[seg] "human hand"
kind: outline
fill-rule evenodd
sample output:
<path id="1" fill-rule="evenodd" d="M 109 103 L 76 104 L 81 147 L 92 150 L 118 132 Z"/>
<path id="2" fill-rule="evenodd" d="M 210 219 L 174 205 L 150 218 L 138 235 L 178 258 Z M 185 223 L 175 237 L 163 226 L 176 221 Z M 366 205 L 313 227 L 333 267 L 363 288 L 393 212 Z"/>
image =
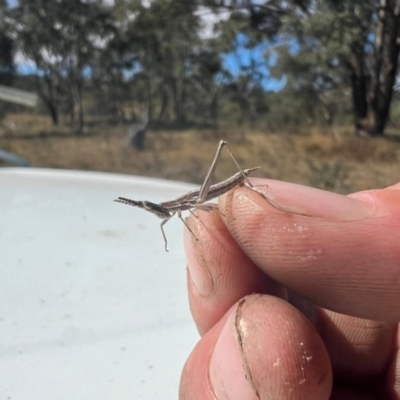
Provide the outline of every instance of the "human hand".
<path id="1" fill-rule="evenodd" d="M 180 399 L 278 400 L 371 399 L 400 399 L 400 367 L 398 322 L 400 315 L 400 184 L 383 190 L 373 190 L 344 196 L 288 183 L 251 179 L 252 184 L 266 192 L 279 206 L 291 212 L 285 212 L 273 207 L 259 194 L 245 187 L 237 188 L 219 199 L 219 212 L 198 212 L 199 218 L 189 217 L 188 222 L 198 241 L 185 229 L 185 244 L 188 260 L 188 286 L 191 311 L 202 337 L 187 361 L 181 378 Z"/>

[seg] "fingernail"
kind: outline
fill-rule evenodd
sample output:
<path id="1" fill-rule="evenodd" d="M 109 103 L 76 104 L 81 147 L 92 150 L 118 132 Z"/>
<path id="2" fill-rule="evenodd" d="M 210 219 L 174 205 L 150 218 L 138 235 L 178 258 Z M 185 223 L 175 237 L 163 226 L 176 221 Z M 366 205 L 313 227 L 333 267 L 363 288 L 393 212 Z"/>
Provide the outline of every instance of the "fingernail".
<path id="1" fill-rule="evenodd" d="M 196 240 L 190 232 L 185 228 L 184 237 L 184 244 L 187 260 L 187 264 L 191 280 L 194 287 L 201 296 L 206 297 L 210 296 L 213 292 L 214 286 L 212 275 L 208 267 L 207 262 L 203 255 L 203 244 L 200 240 Z M 187 222 L 189 223 L 194 235 L 199 235 L 195 221 L 190 222 L 188 218 Z"/>
<path id="2" fill-rule="evenodd" d="M 261 179 L 252 179 L 251 182 L 255 189 L 263 193 L 267 202 L 275 208 L 281 211 L 313 217 L 326 218 L 331 218 L 337 220 L 357 220 L 371 215 L 375 212 L 375 208 L 373 204 L 365 202 L 343 195 L 296 184 L 278 181 Z M 226 201 L 226 196 L 225 199 L 221 199 L 222 203 Z M 262 199 L 260 193 L 258 198 Z M 245 196 L 248 200 L 250 196 Z M 252 201 L 256 197 L 251 197 Z M 222 208 L 225 204 L 220 205 Z"/>
<path id="3" fill-rule="evenodd" d="M 230 315 L 226 319 L 225 324 L 217 341 L 211 357 L 209 371 L 210 383 L 213 389 L 214 394 L 218 400 L 256 400 L 260 398 L 256 396 L 255 390 L 250 385 L 246 378 L 245 372 L 243 368 L 243 360 L 242 351 L 238 340 L 236 324 L 236 316 L 238 304 L 229 311 Z"/>

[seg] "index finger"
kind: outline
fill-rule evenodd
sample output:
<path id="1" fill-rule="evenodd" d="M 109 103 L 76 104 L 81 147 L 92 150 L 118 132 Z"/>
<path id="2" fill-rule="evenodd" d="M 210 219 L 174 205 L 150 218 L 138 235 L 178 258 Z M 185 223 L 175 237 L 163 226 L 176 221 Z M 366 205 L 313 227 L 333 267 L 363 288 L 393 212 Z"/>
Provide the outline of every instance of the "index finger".
<path id="1" fill-rule="evenodd" d="M 252 181 L 253 185 L 266 193 L 280 209 L 273 206 L 257 192 L 241 187 L 221 197 L 219 205 L 222 217 L 231 234 L 248 257 L 270 277 L 322 307 L 346 314 L 370 319 L 400 321 L 400 266 L 400 192 L 397 187 L 357 193 L 349 197 L 289 183 L 258 179 Z"/>

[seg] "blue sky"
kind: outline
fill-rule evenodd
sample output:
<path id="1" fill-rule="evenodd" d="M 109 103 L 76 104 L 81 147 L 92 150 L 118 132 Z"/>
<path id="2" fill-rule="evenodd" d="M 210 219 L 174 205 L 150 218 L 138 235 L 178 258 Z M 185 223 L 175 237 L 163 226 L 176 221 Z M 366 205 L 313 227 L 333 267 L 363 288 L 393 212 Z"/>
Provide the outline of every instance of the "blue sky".
<path id="1" fill-rule="evenodd" d="M 228 53 L 221 54 L 222 62 L 223 67 L 232 75 L 233 79 L 246 72 L 244 70 L 252 64 L 255 65 L 255 71 L 259 78 L 257 84 L 259 85 L 267 91 L 279 91 L 286 85 L 286 77 L 284 76 L 280 79 L 271 78 L 269 68 L 276 64 L 277 59 L 277 55 L 272 52 L 266 59 L 265 54 L 266 52 L 272 45 L 266 42 L 260 43 L 250 49 L 247 45 L 247 38 L 243 35 L 238 35 L 235 45 L 235 50 Z M 17 57 L 17 69 L 20 74 L 32 74 L 36 72 L 36 68 L 34 64 L 25 60 L 21 57 Z"/>
<path id="2" fill-rule="evenodd" d="M 270 50 L 273 46 L 271 43 L 265 41 L 258 44 L 253 47 L 248 47 L 248 40 L 246 36 L 242 34 L 238 34 L 234 45 L 235 49 L 231 52 L 221 55 L 222 59 L 223 67 L 230 72 L 233 77 L 237 77 L 241 74 L 246 73 L 243 71 L 253 63 L 255 72 L 260 78 L 259 83 L 266 91 L 280 91 L 285 85 L 287 80 L 285 76 L 279 79 L 272 78 L 270 75 L 270 68 L 276 64 L 277 60 L 277 54 Z M 266 52 L 269 50 L 268 56 L 266 58 Z"/>
<path id="3" fill-rule="evenodd" d="M 286 77 L 282 76 L 281 80 L 270 77 L 270 67 L 274 66 L 277 60 L 277 55 L 271 49 L 273 45 L 266 41 L 260 43 L 250 48 L 248 45 L 248 38 L 243 34 L 238 34 L 234 44 L 234 49 L 232 52 L 221 54 L 222 62 L 223 67 L 230 73 L 233 79 L 242 74 L 246 74 L 246 68 L 253 64 L 255 73 L 258 77 L 257 84 L 268 91 L 279 91 L 286 85 Z M 35 64 L 23 58 L 22 54 L 17 54 L 16 61 L 17 65 L 17 69 L 20 74 L 31 74 L 36 72 Z M 7 0 L 9 5 L 14 6 L 17 4 L 17 0 Z M 213 23 L 219 20 L 217 16 Z M 268 55 L 266 58 L 266 52 L 270 50 Z"/>

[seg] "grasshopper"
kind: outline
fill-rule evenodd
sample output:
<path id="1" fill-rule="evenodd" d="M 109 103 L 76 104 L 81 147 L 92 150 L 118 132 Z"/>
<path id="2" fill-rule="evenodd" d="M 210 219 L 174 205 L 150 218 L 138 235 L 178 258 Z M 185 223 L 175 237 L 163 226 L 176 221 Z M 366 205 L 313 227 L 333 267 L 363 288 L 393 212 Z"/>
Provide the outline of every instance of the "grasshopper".
<path id="1" fill-rule="evenodd" d="M 193 236 L 197 240 L 193 232 L 182 217 L 182 212 L 187 210 L 191 212 L 195 209 L 210 211 L 218 208 L 217 204 L 207 203 L 209 201 L 227 192 L 236 186 L 245 183 L 246 186 L 256 191 L 265 197 L 265 195 L 253 187 L 248 179 L 249 175 L 261 167 L 258 167 L 242 170 L 233 155 L 226 141 L 220 140 L 218 147 L 212 163 L 207 173 L 203 183 L 200 189 L 193 190 L 175 199 L 157 204 L 149 201 L 134 200 L 123 197 L 119 197 L 113 201 L 141 208 L 153 214 L 162 219 L 161 225 L 160 225 L 165 244 L 165 251 L 168 251 L 167 245 L 168 243 L 164 230 L 164 226 L 174 215 L 178 216 Z M 221 182 L 211 185 L 211 181 L 213 177 L 221 152 L 224 146 L 228 149 L 229 153 L 239 170 L 240 171 L 225 180 Z"/>

